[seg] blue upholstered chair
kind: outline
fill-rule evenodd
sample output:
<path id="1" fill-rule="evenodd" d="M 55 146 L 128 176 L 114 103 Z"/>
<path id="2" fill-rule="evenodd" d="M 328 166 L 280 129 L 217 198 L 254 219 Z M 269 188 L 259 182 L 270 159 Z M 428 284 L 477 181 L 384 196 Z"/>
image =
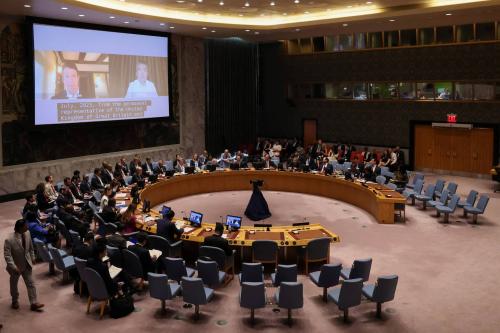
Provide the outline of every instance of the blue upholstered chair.
<path id="1" fill-rule="evenodd" d="M 192 277 L 197 272 L 193 269 L 185 266 L 185 261 L 181 258 L 176 258 L 166 257 L 163 259 L 164 263 L 165 271 L 169 279 L 174 280 L 180 282 L 183 277 Z"/>
<path id="2" fill-rule="evenodd" d="M 474 190 L 471 190 L 468 195 L 465 201 L 460 201 L 456 204 L 459 208 L 463 208 L 466 206 L 474 206 L 475 202 L 477 198 L 478 192 Z M 464 210 L 464 214 L 465 216 L 465 212 Z"/>
<path id="3" fill-rule="evenodd" d="M 427 202 L 427 205 L 431 207 L 434 207 L 438 205 L 446 205 L 446 203 L 448 199 L 448 193 L 449 193 L 447 189 L 444 189 L 441 196 L 439 199 L 440 200 L 431 200 Z"/>
<path id="4" fill-rule="evenodd" d="M 292 309 L 298 309 L 303 307 L 303 287 L 302 283 L 296 282 L 282 282 L 276 291 L 275 295 L 275 299 L 277 304 L 280 308 L 284 308 L 288 310 L 288 322 L 290 326 L 292 323 Z"/>
<path id="5" fill-rule="evenodd" d="M 427 205 L 427 202 L 433 200 L 433 197 L 435 189 L 435 184 L 428 184 L 423 194 L 419 194 L 415 195 L 415 199 L 418 201 L 422 201 L 423 205 L 423 210 L 425 210 Z"/>
<path id="6" fill-rule="evenodd" d="M 377 175 L 379 176 L 376 176 L 376 182 L 381 185 L 384 185 L 386 181 L 386 180 L 385 176 L 381 175 Z"/>
<path id="7" fill-rule="evenodd" d="M 86 279 L 85 274 L 85 270 L 87 262 L 88 261 L 77 257 L 74 257 L 75 265 L 77 269 L 80 278 L 79 285 L 79 292 L 80 298 L 83 294 L 83 287 Z"/>
<path id="8" fill-rule="evenodd" d="M 364 282 L 369 280 L 372 262 L 371 258 L 365 259 L 355 259 L 351 267 L 352 268 L 345 268 L 341 270 L 341 275 L 343 279 L 349 280 L 359 278 L 361 278 Z"/>
<path id="9" fill-rule="evenodd" d="M 158 250 L 162 252 L 162 257 L 166 256 L 171 257 L 181 257 L 182 244 L 182 240 L 176 241 L 178 242 L 170 243 L 166 238 L 156 235 L 148 235 L 148 246 L 150 249 L 154 249 Z"/>
<path id="10" fill-rule="evenodd" d="M 133 278 L 140 279 L 139 285 L 139 289 L 142 289 L 144 284 L 144 273 L 142 265 L 140 260 L 138 256 L 133 252 L 127 249 L 122 249 L 122 263 L 123 269 L 129 276 Z"/>
<path id="11" fill-rule="evenodd" d="M 361 297 L 363 284 L 363 280 L 360 278 L 355 278 L 357 279 L 344 280 L 341 287 L 336 287 L 331 289 L 328 293 L 328 298 L 334 302 L 338 307 L 338 308 L 344 312 L 344 322 L 348 322 L 348 312 L 349 308 L 359 305 L 361 302 Z"/>
<path id="12" fill-rule="evenodd" d="M 305 267 L 305 274 L 308 275 L 309 263 L 314 262 L 324 261 L 327 263 L 329 263 L 330 254 L 329 249 L 331 239 L 325 237 L 321 238 L 310 240 L 306 246 L 304 255 Z"/>
<path id="13" fill-rule="evenodd" d="M 390 301 L 394 299 L 396 289 L 398 281 L 398 275 L 390 275 L 386 276 L 382 276 L 378 277 L 376 285 L 368 284 L 363 287 L 362 292 L 365 297 L 371 301 L 377 303 L 377 309 L 376 316 L 380 318 L 381 316 L 381 308 L 383 303 Z"/>
<path id="14" fill-rule="evenodd" d="M 483 214 L 487 206 L 489 199 L 490 198 L 486 195 L 481 195 L 476 206 L 477 207 L 469 206 L 464 206 L 464 214 L 466 217 L 468 212 L 469 213 L 473 214 L 473 223 L 477 223 L 477 217 L 479 214 Z"/>
<path id="15" fill-rule="evenodd" d="M 286 265 L 280 264 L 277 268 L 275 272 L 276 273 L 271 273 L 271 280 L 274 286 L 279 286 L 281 282 L 297 282 L 297 276 L 298 274 L 297 265 L 294 264 L 290 265 Z"/>
<path id="16" fill-rule="evenodd" d="M 441 194 L 442 190 L 443 191 L 445 183 L 445 181 L 441 179 L 438 179 L 436 182 L 435 192 L 434 195 L 434 200 L 437 196 L 437 193 Z"/>
<path id="17" fill-rule="evenodd" d="M 195 305 L 195 319 L 199 319 L 199 306 L 206 304 L 212 300 L 214 294 L 214 290 L 203 286 L 203 282 L 201 278 L 195 278 L 183 276 L 181 281 L 182 293 L 184 302 Z"/>
<path id="18" fill-rule="evenodd" d="M 422 179 L 418 179 L 415 183 L 414 189 L 405 189 L 402 194 L 408 201 L 408 199 L 412 199 L 412 205 L 416 204 L 415 203 L 415 196 L 421 193 L 423 186 L 424 182 Z"/>
<path id="19" fill-rule="evenodd" d="M 208 246 L 201 246 L 199 249 L 199 258 L 209 258 L 217 262 L 219 269 L 231 275 L 231 280 L 234 276 L 234 264 L 235 250 L 232 251 L 231 255 L 227 256 L 224 250 L 216 247 Z"/>
<path id="20" fill-rule="evenodd" d="M 244 282 L 241 284 L 240 297 L 240 306 L 251 310 L 251 322 L 253 326 L 254 320 L 254 310 L 260 308 L 264 308 L 266 304 L 265 286 L 263 282 Z"/>
<path id="21" fill-rule="evenodd" d="M 150 297 L 157 299 L 161 301 L 161 308 L 162 312 L 166 312 L 165 301 L 170 300 L 177 296 L 180 292 L 180 285 L 177 283 L 169 283 L 167 275 L 163 274 L 159 274 L 148 272 L 148 277 L 149 289 Z"/>
<path id="22" fill-rule="evenodd" d="M 107 255 L 110 259 L 111 266 L 112 265 L 121 268 L 123 268 L 123 262 L 121 250 L 118 248 L 107 245 L 106 244 Z"/>
<path id="23" fill-rule="evenodd" d="M 241 273 L 239 275 L 240 284 L 244 282 L 264 282 L 263 267 L 261 263 L 242 263 L 241 269 Z"/>
<path id="24" fill-rule="evenodd" d="M 448 199 L 453 195 L 455 194 L 458 186 L 456 183 L 452 182 L 449 182 L 446 188 L 448 191 Z M 435 194 L 436 198 L 440 198 L 442 194 L 442 192 L 436 192 Z"/>
<path id="25" fill-rule="evenodd" d="M 456 211 L 457 204 L 459 200 L 460 199 L 458 195 L 454 194 L 446 206 L 442 205 L 438 205 L 434 207 L 437 211 L 437 216 L 439 217 L 442 212 L 444 215 L 444 223 L 448 223 L 449 221 L 449 215 L 454 213 L 455 209 Z"/>
<path id="26" fill-rule="evenodd" d="M 49 273 L 51 274 L 55 274 L 54 266 L 54 262 L 52 256 L 46 247 L 45 243 L 37 238 L 33 238 L 33 243 L 36 250 L 37 256 L 44 262 L 48 263 L 49 265 Z"/>
<path id="27" fill-rule="evenodd" d="M 73 256 L 69 256 L 63 257 L 57 248 L 54 247 L 50 244 L 48 244 L 48 248 L 50 253 L 52 257 L 56 268 L 62 271 L 63 273 L 63 282 L 67 281 L 69 278 L 69 271 L 75 268 L 75 263 L 74 258 Z"/>
<path id="28" fill-rule="evenodd" d="M 392 190 L 397 191 L 397 185 L 394 183 L 388 182 L 390 183 L 385 184 L 386 187 Z"/>
<path id="29" fill-rule="evenodd" d="M 87 287 L 89 292 L 89 296 L 87 304 L 87 314 L 90 313 L 90 307 L 93 301 L 101 301 L 100 310 L 100 319 L 102 319 L 107 302 L 108 304 L 109 296 L 105 284 L 102 278 L 96 271 L 92 269 L 87 267 L 84 274 L 86 279 Z"/>
<path id="30" fill-rule="evenodd" d="M 209 261 L 198 259 L 196 263 L 198 274 L 197 276 L 202 279 L 204 284 L 210 287 L 217 286 L 221 284 L 225 281 L 226 276 L 225 272 L 219 270 L 217 263 L 213 260 Z"/>
<path id="31" fill-rule="evenodd" d="M 252 262 L 269 263 L 273 263 L 277 268 L 278 262 L 278 246 L 276 242 L 271 240 L 257 240 L 252 242 Z"/>
<path id="32" fill-rule="evenodd" d="M 326 264 L 322 266 L 320 271 L 311 272 L 309 275 L 310 280 L 317 286 L 323 288 L 323 301 L 327 302 L 327 289 L 335 286 L 339 284 L 340 273 L 342 268 L 342 263 L 337 263 L 335 264 Z"/>
<path id="33" fill-rule="evenodd" d="M 410 189 L 414 189 L 415 185 L 416 185 L 416 181 L 420 179 L 423 180 L 424 180 L 424 174 L 420 173 L 415 173 L 415 174 L 412 179 L 406 186 L 406 188 Z"/>
<path id="34" fill-rule="evenodd" d="M 78 232 L 72 230 L 68 230 L 69 234 L 71 238 L 72 247 L 75 248 L 78 246 L 82 245 L 82 241 L 80 236 Z"/>

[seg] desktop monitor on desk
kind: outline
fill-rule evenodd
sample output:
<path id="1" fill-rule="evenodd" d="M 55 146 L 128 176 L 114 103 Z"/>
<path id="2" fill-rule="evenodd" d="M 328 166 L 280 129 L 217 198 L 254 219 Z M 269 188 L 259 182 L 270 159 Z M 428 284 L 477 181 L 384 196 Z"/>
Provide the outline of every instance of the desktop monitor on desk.
<path id="1" fill-rule="evenodd" d="M 203 215 L 203 214 L 193 211 L 190 212 L 189 221 L 190 221 L 192 225 L 197 227 L 201 226 Z"/>
<path id="2" fill-rule="evenodd" d="M 241 226 L 242 218 L 238 216 L 227 215 L 226 220 L 226 226 L 230 229 L 231 229 L 235 230 L 240 228 Z"/>

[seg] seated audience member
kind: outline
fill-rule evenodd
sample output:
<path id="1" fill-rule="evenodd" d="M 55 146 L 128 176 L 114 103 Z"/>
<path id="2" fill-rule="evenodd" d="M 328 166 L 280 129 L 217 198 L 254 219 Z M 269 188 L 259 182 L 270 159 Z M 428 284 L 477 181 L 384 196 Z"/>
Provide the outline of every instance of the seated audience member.
<path id="1" fill-rule="evenodd" d="M 120 233 L 123 229 L 120 224 L 118 225 L 117 226 L 117 231 L 113 233 L 109 229 L 106 233 L 106 237 L 107 245 L 121 249 L 125 249 L 127 246 L 127 241 L 125 237 Z"/>
<path id="2" fill-rule="evenodd" d="M 68 202 L 72 204 L 77 204 L 77 200 L 73 195 L 69 187 L 65 186 L 61 189 L 61 196 L 59 196 L 57 202 L 59 203 L 61 199 L 63 199 Z M 69 180 L 68 176 L 67 179 Z"/>
<path id="3" fill-rule="evenodd" d="M 376 177 L 381 174 L 381 170 L 380 167 L 377 166 L 375 159 L 372 158 L 372 160 L 370 160 L 370 164 L 369 166 L 365 168 L 364 177 L 367 181 L 377 182 L 376 181 Z"/>
<path id="4" fill-rule="evenodd" d="M 385 164 L 383 165 L 387 165 L 389 162 L 391 158 L 391 154 L 390 149 L 385 149 L 381 157 L 381 162 Z"/>
<path id="5" fill-rule="evenodd" d="M 60 247 L 59 236 L 57 232 L 53 226 L 49 224 L 43 224 L 37 219 L 37 215 L 32 211 L 28 211 L 26 214 L 25 220 L 28 224 L 28 228 L 32 239 L 35 238 L 47 244 L 50 243 L 57 247 Z"/>
<path id="6" fill-rule="evenodd" d="M 95 168 L 94 170 L 94 174 L 91 181 L 91 189 L 94 190 L 102 191 L 104 189 L 104 185 L 105 185 L 101 177 L 101 171 L 99 168 Z"/>
<path id="7" fill-rule="evenodd" d="M 45 187 L 44 183 L 39 183 L 36 188 L 35 193 L 36 191 L 36 200 L 40 210 L 45 211 L 49 209 L 54 207 L 55 201 L 49 201 L 45 194 Z"/>
<path id="8" fill-rule="evenodd" d="M 138 155 L 135 155 L 133 159 L 130 163 L 129 168 L 129 175 L 134 175 L 136 171 L 136 168 L 141 166 L 140 159 L 139 160 Z"/>
<path id="9" fill-rule="evenodd" d="M 175 167 L 175 171 L 179 173 L 185 173 L 185 162 L 184 158 L 181 157 L 177 162 L 176 166 Z"/>
<path id="10" fill-rule="evenodd" d="M 397 169 L 402 170 L 406 169 L 405 168 L 405 160 L 404 153 L 400 148 L 399 146 L 396 146 L 394 150 L 397 156 Z"/>
<path id="11" fill-rule="evenodd" d="M 208 161 L 210 161 L 208 152 L 206 151 L 208 150 L 204 150 L 202 154 L 199 155 L 198 160 L 198 161 L 200 168 L 204 168 L 202 167 L 205 166 Z"/>
<path id="12" fill-rule="evenodd" d="M 114 177 L 112 170 L 112 166 L 106 162 L 104 162 L 102 163 L 101 174 L 101 178 L 105 185 L 106 184 L 110 184 Z"/>
<path id="13" fill-rule="evenodd" d="M 327 154 L 326 155 L 328 159 L 330 162 L 335 161 L 337 161 L 337 155 L 334 151 L 333 147 L 331 147 L 327 150 Z"/>
<path id="14" fill-rule="evenodd" d="M 127 164 L 125 159 L 124 158 L 120 158 L 120 161 L 116 164 L 119 165 L 120 165 L 122 172 L 123 170 L 124 176 L 128 176 L 129 174 L 129 168 Z"/>
<path id="15" fill-rule="evenodd" d="M 323 144 L 321 139 L 320 139 L 311 147 L 310 154 L 311 156 L 315 158 L 321 156 L 322 156 L 322 149 Z"/>
<path id="16" fill-rule="evenodd" d="M 360 163 L 358 158 L 359 157 L 355 156 L 352 162 L 351 167 L 351 173 L 352 175 L 357 177 L 363 172 L 364 168 L 364 163 Z"/>
<path id="17" fill-rule="evenodd" d="M 169 210 L 163 217 L 162 219 L 157 220 L 157 235 L 166 238 L 171 244 L 179 240 L 181 236 L 184 231 L 183 229 L 178 229 L 176 225 L 173 221 L 175 214 L 174 210 Z"/>
<path id="18" fill-rule="evenodd" d="M 95 240 L 92 250 L 92 256 L 88 259 L 87 263 L 87 267 L 92 269 L 96 271 L 100 275 L 104 282 L 107 291 L 109 296 L 113 297 L 117 295 L 119 291 L 117 283 L 111 278 L 107 264 L 101 260 L 106 256 L 106 249 L 105 240 L 101 239 Z"/>
<path id="19" fill-rule="evenodd" d="M 362 152 L 363 160 L 364 162 L 368 162 L 370 161 L 372 157 L 372 153 L 370 151 L 369 153 L 368 147 L 364 147 L 364 151 Z"/>
<path id="20" fill-rule="evenodd" d="M 49 175 L 45 177 L 46 184 L 45 182 L 45 197 L 50 201 L 48 202 L 57 200 L 58 196 L 58 194 L 53 184 L 53 177 Z"/>
<path id="21" fill-rule="evenodd" d="M 216 247 L 221 249 L 224 250 L 225 254 L 229 257 L 232 253 L 232 251 L 229 246 L 227 239 L 223 238 L 222 237 L 224 231 L 224 227 L 222 223 L 218 222 L 217 221 L 215 228 L 215 232 L 214 234 L 210 236 L 205 238 L 203 245 L 208 246 Z"/>
<path id="22" fill-rule="evenodd" d="M 106 223 L 115 223 L 120 220 L 119 219 L 119 214 L 116 208 L 116 202 L 115 198 L 110 198 L 108 201 L 107 205 L 104 206 L 100 215 Z"/>
<path id="23" fill-rule="evenodd" d="M 236 157 L 232 163 L 233 165 L 237 165 L 240 168 L 245 168 L 247 167 L 247 163 L 242 160 L 242 156 L 240 155 L 236 155 Z"/>
<path id="24" fill-rule="evenodd" d="M 29 211 L 39 212 L 38 205 L 36 199 L 36 195 L 34 194 L 30 194 L 25 197 L 26 201 L 25 205 L 22 212 L 24 218 L 25 214 Z M 38 217 L 38 212 L 37 214 Z"/>
<path id="25" fill-rule="evenodd" d="M 91 186 L 89 182 L 88 176 L 84 176 L 83 180 L 82 181 L 79 185 L 79 188 L 83 195 L 84 194 L 90 194 L 92 191 Z"/>
<path id="26" fill-rule="evenodd" d="M 92 255 L 92 247 L 94 243 L 94 239 L 95 235 L 94 236 L 93 232 L 89 231 L 85 235 L 81 244 L 76 246 L 73 250 L 72 255 L 81 259 L 88 260 Z"/>
<path id="27" fill-rule="evenodd" d="M 83 200 L 83 194 L 80 190 L 77 185 L 77 183 L 70 181 L 72 180 L 68 177 L 65 177 L 64 180 L 64 186 L 69 189 L 70 193 L 71 191 L 71 196 L 72 196 L 74 200 Z"/>
<path id="28" fill-rule="evenodd" d="M 150 272 L 152 273 L 156 272 L 155 262 L 158 258 L 154 255 L 152 258 L 147 247 L 147 234 L 144 232 L 139 232 L 136 237 L 137 239 L 137 243 L 128 247 L 128 251 L 129 250 L 134 253 L 139 257 L 142 267 L 144 275 L 142 279 L 147 280 L 148 274 L 146 274 Z"/>
<path id="29" fill-rule="evenodd" d="M 330 165 L 328 158 L 325 156 L 322 161 L 319 168 L 320 173 L 327 175 L 331 175 L 333 172 L 333 167 L 331 163 Z"/>
<path id="30" fill-rule="evenodd" d="M 135 172 L 133 176 L 132 177 L 131 184 L 136 184 L 144 180 L 142 172 L 142 168 L 138 166 L 138 167 L 135 168 Z"/>
<path id="31" fill-rule="evenodd" d="M 154 174 L 159 175 L 163 175 L 165 174 L 167 170 L 166 169 L 166 165 L 165 167 L 164 162 L 161 158 L 158 162 L 158 166 L 154 169 Z"/>
<path id="32" fill-rule="evenodd" d="M 199 162 L 199 158 L 198 154 L 194 153 L 191 160 L 190 161 L 189 166 L 193 167 L 196 169 L 194 170 L 199 170 L 201 168 Z"/>
<path id="33" fill-rule="evenodd" d="M 146 160 L 146 162 L 142 165 L 143 173 L 148 176 L 153 175 L 154 172 L 153 167 L 151 160 L 151 158 L 147 157 Z"/>
<path id="34" fill-rule="evenodd" d="M 319 165 L 318 161 L 313 155 L 309 155 L 306 159 L 306 163 L 305 161 L 306 166 L 308 166 L 310 171 L 315 171 L 319 169 Z"/>
<path id="35" fill-rule="evenodd" d="M 79 185 L 81 181 L 80 172 L 79 170 L 74 170 L 73 175 L 71 179 L 71 182 L 75 184 L 77 186 Z"/>
<path id="36" fill-rule="evenodd" d="M 393 149 L 389 149 L 390 154 L 390 158 L 387 164 L 386 164 L 389 168 L 391 172 L 395 172 L 397 170 L 398 166 L 397 154 L 396 153 Z"/>
<path id="37" fill-rule="evenodd" d="M 118 175 L 120 176 L 114 178 L 110 184 L 110 186 L 113 192 L 116 193 L 120 191 L 120 187 L 125 186 L 125 182 L 121 175 Z"/>
<path id="38" fill-rule="evenodd" d="M 109 184 L 104 187 L 104 189 L 103 194 L 101 198 L 99 211 L 102 212 L 103 208 L 108 205 L 109 198 L 110 199 L 113 195 L 113 191 Z"/>
<path id="39" fill-rule="evenodd" d="M 133 203 L 130 203 L 125 212 L 121 215 L 120 220 L 120 221 L 123 226 L 123 232 L 124 234 L 128 234 L 136 231 L 136 225 L 137 221 L 135 213 L 136 209 L 137 209 L 137 205 Z"/>
<path id="40" fill-rule="evenodd" d="M 272 147 L 271 149 L 273 152 L 273 156 L 279 158 L 280 158 L 282 150 L 282 146 L 279 141 L 276 141 Z"/>
<path id="41" fill-rule="evenodd" d="M 263 160 L 264 164 L 263 168 L 268 169 L 275 169 L 277 167 L 271 159 L 269 154 L 265 154 Z"/>
<path id="42" fill-rule="evenodd" d="M 231 162 L 233 158 L 232 157 L 228 149 L 225 149 L 223 153 L 221 155 L 219 161 L 220 159 L 220 166 L 223 168 L 229 168 Z"/>

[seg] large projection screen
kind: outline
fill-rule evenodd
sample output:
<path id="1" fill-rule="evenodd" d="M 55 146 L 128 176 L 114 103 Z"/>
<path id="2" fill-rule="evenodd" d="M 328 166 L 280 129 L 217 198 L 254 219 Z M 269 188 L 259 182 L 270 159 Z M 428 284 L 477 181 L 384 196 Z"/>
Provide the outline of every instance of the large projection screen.
<path id="1" fill-rule="evenodd" d="M 169 117 L 168 37 L 69 27 L 45 24 L 33 23 L 34 67 L 34 102 L 35 125 L 46 125 L 156 118 Z"/>

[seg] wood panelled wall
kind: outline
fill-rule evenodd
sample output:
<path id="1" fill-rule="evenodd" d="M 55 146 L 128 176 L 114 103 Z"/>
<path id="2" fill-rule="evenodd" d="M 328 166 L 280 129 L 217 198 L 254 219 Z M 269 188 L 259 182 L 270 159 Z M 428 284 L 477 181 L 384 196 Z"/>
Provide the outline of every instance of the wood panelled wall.
<path id="1" fill-rule="evenodd" d="M 227 39 L 223 40 L 208 40 L 205 45 L 206 65 L 206 146 L 210 153 L 218 153 L 226 148 L 237 149 L 239 144 L 253 142 L 255 138 L 257 129 L 258 83 L 259 64 L 258 59 L 258 45 L 235 39 Z"/>

